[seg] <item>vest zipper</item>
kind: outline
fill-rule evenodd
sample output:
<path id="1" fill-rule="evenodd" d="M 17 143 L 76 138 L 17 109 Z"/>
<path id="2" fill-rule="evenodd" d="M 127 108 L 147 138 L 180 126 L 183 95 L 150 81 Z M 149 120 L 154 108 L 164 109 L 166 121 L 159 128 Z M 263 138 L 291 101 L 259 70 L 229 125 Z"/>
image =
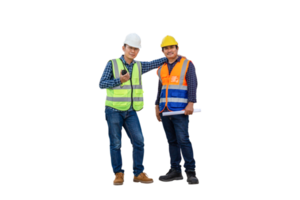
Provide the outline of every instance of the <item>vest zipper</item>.
<path id="1" fill-rule="evenodd" d="M 133 77 L 130 76 L 131 90 L 131 105 L 133 110 L 135 110 L 133 106 L 133 92 L 132 79 L 131 78 Z M 132 72 L 133 74 L 133 70 L 132 68 Z"/>
<path id="2" fill-rule="evenodd" d="M 132 107 L 134 111 L 133 104 L 133 89 L 132 82 L 131 78 L 132 78 L 130 74 L 128 68 L 127 70 L 127 66 L 126 68 L 125 65 L 121 59 L 122 65 L 123 63 L 123 67 L 127 72 L 127 74 L 128 72 L 130 76 L 131 90 L 131 103 L 130 108 L 132 105 Z M 132 74 L 133 72 L 133 66 L 132 68 Z"/>
<path id="3" fill-rule="evenodd" d="M 168 81 L 166 89 L 166 99 L 165 108 L 163 109 L 167 108 L 168 109 L 167 105 L 168 103 L 168 89 L 170 82 L 169 84 L 169 79 L 168 77 Z M 169 78 L 170 76 L 170 75 L 173 69 L 172 68 L 171 72 L 169 71 L 168 64 L 167 65 L 168 72 L 169 74 Z M 173 66 L 173 68 L 174 68 L 174 67 Z"/>

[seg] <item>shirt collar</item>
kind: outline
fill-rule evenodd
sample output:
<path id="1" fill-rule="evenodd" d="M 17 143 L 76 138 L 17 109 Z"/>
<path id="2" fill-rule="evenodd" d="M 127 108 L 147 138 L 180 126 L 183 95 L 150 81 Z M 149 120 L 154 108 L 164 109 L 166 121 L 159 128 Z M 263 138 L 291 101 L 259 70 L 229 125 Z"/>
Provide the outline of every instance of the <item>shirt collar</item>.
<path id="1" fill-rule="evenodd" d="M 176 61 L 171 64 L 173 64 L 179 62 L 180 62 L 180 61 L 182 57 L 183 56 L 177 56 L 179 57 L 175 60 Z"/>
<path id="2" fill-rule="evenodd" d="M 119 58 L 121 59 L 123 63 L 128 65 L 125 60 L 124 57 L 124 55 L 123 55 Z M 129 65 L 133 64 L 137 63 L 136 62 L 134 59 L 133 62 Z"/>
<path id="3" fill-rule="evenodd" d="M 176 61 L 179 62 L 180 62 L 180 61 L 182 57 L 180 56 L 179 55 Z"/>

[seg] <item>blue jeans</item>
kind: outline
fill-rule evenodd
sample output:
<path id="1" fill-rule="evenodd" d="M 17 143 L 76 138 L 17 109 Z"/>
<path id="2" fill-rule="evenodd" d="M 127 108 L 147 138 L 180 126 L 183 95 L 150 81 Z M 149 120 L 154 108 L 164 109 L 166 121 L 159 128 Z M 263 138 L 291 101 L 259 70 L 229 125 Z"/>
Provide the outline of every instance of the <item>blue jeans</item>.
<path id="1" fill-rule="evenodd" d="M 109 130 L 110 146 L 111 162 L 114 173 L 123 172 L 124 174 L 124 170 L 122 168 L 121 145 L 121 133 L 122 127 L 124 127 L 128 136 L 130 139 L 133 146 L 133 172 L 136 177 L 141 173 L 142 173 L 144 169 L 143 165 L 144 149 L 144 140 L 139 120 L 136 111 L 115 111 L 111 109 L 105 109 L 106 119 L 108 126 Z"/>
<path id="2" fill-rule="evenodd" d="M 181 151 L 185 162 L 184 166 L 186 170 L 184 171 L 194 171 L 195 169 L 195 161 L 193 157 L 193 152 L 192 145 L 189 139 L 188 126 L 189 121 L 189 117 L 190 116 L 181 114 L 182 115 L 163 116 L 160 114 L 169 145 L 169 152 L 171 160 L 171 168 L 181 171 L 181 164 L 180 166 L 181 158 Z"/>

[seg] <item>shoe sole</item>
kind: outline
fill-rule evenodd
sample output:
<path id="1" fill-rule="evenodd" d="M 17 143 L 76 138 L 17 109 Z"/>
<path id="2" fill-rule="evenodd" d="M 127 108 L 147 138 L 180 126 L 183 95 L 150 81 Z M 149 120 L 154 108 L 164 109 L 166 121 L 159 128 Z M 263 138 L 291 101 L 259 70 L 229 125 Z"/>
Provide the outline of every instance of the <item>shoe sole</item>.
<path id="1" fill-rule="evenodd" d="M 196 182 L 187 182 L 185 179 L 186 185 L 201 185 L 201 180 Z"/>
<path id="2" fill-rule="evenodd" d="M 156 182 L 156 180 L 150 181 L 141 181 L 131 178 L 131 183 L 136 183 L 149 185 L 147 184 L 155 184 Z"/>
<path id="3" fill-rule="evenodd" d="M 111 186 L 125 186 L 126 180 L 124 182 L 120 183 L 113 183 L 111 180 L 110 185 Z"/>
<path id="4" fill-rule="evenodd" d="M 111 186 L 125 186 L 125 183 L 111 183 Z"/>
<path id="5" fill-rule="evenodd" d="M 164 182 L 168 182 L 176 180 L 183 180 L 183 177 L 174 177 L 176 178 L 168 179 L 163 180 L 165 179 L 160 180 L 162 179 L 159 179 L 159 180 Z"/>
<path id="6" fill-rule="evenodd" d="M 191 185 L 195 185 L 200 183 L 198 182 L 196 183 L 188 183 Z"/>

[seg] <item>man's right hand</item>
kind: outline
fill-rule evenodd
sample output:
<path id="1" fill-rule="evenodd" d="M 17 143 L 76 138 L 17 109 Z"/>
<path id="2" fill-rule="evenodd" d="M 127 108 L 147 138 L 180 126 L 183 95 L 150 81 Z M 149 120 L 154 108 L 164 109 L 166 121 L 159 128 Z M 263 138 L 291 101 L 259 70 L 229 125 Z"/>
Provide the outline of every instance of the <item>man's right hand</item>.
<path id="1" fill-rule="evenodd" d="M 127 82 L 130 78 L 130 76 L 128 72 L 124 75 L 123 76 L 121 71 L 120 73 L 120 79 L 121 83 Z"/>
<path id="2" fill-rule="evenodd" d="M 159 106 L 157 104 L 155 108 L 156 112 L 156 116 L 158 121 L 161 122 L 161 118 L 159 110 Z"/>

